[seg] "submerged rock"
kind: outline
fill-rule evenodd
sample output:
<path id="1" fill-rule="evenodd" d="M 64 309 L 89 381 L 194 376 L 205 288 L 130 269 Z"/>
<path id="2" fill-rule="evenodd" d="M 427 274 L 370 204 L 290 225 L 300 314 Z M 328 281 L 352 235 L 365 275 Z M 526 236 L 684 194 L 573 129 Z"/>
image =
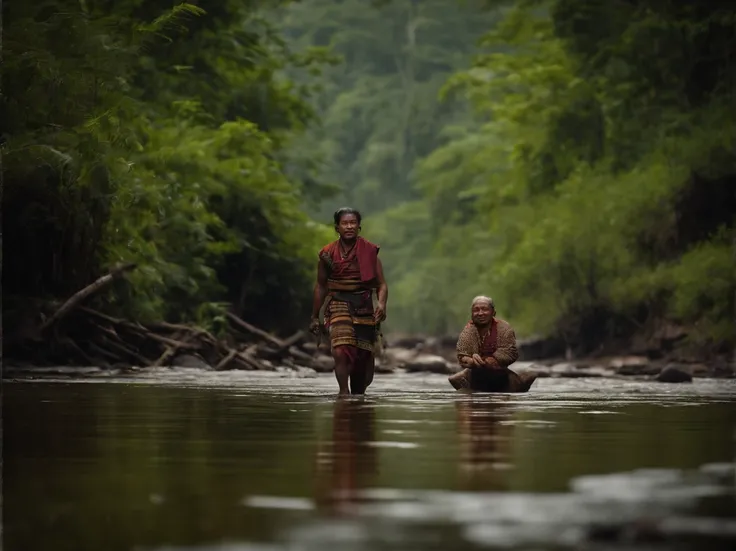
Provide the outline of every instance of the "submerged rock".
<path id="1" fill-rule="evenodd" d="M 389 374 L 395 372 L 395 367 L 389 363 L 382 358 L 378 357 L 375 360 L 375 372 L 382 374 Z"/>
<path id="2" fill-rule="evenodd" d="M 656 380 L 660 382 L 673 383 L 692 382 L 693 377 L 688 368 L 680 364 L 669 364 L 657 375 Z"/>
<path id="3" fill-rule="evenodd" d="M 391 347 L 386 349 L 384 354 L 386 361 L 393 364 L 397 367 L 404 367 L 408 361 L 409 362 L 416 358 L 419 355 L 413 350 L 402 348 L 397 348 Z"/>
<path id="4" fill-rule="evenodd" d="M 212 370 L 213 368 L 206 361 L 199 357 L 189 354 L 179 354 L 172 360 L 171 365 L 173 367 L 188 368 L 208 370 Z"/>
<path id="5" fill-rule="evenodd" d="M 312 369 L 319 373 L 328 373 L 334 371 L 334 361 L 331 356 L 323 355 L 319 355 L 314 357 L 311 363 Z"/>
<path id="6" fill-rule="evenodd" d="M 450 374 L 454 372 L 449 362 L 440 356 L 428 354 L 419 354 L 404 364 L 404 368 L 409 372 L 425 372 L 443 374 Z"/>
<path id="7" fill-rule="evenodd" d="M 620 375 L 655 375 L 660 371 L 660 367 L 651 363 L 647 357 L 643 356 L 626 356 L 612 359 L 609 364 L 610 368 Z"/>

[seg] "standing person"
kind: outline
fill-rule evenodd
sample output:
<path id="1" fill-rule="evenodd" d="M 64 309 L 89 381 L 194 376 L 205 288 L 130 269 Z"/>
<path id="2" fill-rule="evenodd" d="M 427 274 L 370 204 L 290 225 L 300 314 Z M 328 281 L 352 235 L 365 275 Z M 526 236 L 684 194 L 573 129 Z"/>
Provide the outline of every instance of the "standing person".
<path id="1" fill-rule="evenodd" d="M 334 212 L 334 225 L 339 239 L 323 247 L 319 253 L 317 281 L 314 290 L 312 317 L 309 330 L 316 334 L 320 331 L 319 312 L 327 298 L 324 314 L 324 325 L 329 335 L 332 355 L 335 363 L 335 374 L 339 387 L 339 394 L 363 394 L 372 381 L 374 370 L 374 352 L 380 323 L 386 319 L 386 306 L 388 290 L 378 253 L 380 247 L 359 236 L 362 218 L 359 211 L 346 207 Z M 373 305 L 373 291 L 377 291 L 377 307 Z"/>
<path id="2" fill-rule="evenodd" d="M 493 300 L 485 296 L 478 296 L 473 299 L 471 306 L 471 319 L 460 334 L 457 344 L 457 356 L 462 370 L 448 378 L 454 389 L 467 389 L 484 392 L 526 392 L 537 378 L 535 373 L 518 374 L 508 368 L 518 359 L 515 334 L 509 323 L 495 317 L 496 312 Z"/>

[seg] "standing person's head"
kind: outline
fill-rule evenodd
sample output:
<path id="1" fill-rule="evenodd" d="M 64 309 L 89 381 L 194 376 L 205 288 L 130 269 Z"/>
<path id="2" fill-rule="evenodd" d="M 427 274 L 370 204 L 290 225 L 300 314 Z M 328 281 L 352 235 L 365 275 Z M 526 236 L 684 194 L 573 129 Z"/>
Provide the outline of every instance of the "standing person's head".
<path id="1" fill-rule="evenodd" d="M 336 232 L 340 235 L 340 238 L 346 241 L 352 241 L 357 237 L 361 229 L 362 216 L 358 210 L 348 207 L 344 207 L 337 210 L 333 215 L 335 228 Z"/>
<path id="2" fill-rule="evenodd" d="M 480 295 L 474 298 L 471 304 L 471 320 L 477 325 L 483 326 L 489 324 L 495 315 L 495 306 L 492 298 Z"/>

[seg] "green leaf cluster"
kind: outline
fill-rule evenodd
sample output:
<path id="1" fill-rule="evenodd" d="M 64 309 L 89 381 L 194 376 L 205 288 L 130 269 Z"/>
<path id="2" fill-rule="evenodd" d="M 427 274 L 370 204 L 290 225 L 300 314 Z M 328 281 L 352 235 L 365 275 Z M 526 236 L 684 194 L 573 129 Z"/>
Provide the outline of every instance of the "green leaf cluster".
<path id="1" fill-rule="evenodd" d="M 262 14 L 282 2 L 201 1 L 194 3 L 49 0 L 45 2 L 4 4 L 3 131 L 5 248 L 14 261 L 6 270 L 5 292 L 20 306 L 34 299 L 62 298 L 88 284 L 114 262 L 135 261 L 140 267 L 108 295 L 108 309 L 140 319 L 208 320 L 219 303 L 233 304 L 237 312 L 273 326 L 299 322 L 300 308 L 306 308 L 316 249 L 330 234 L 306 217 L 302 206 L 323 189 L 318 185 L 307 186 L 298 176 L 308 172 L 288 169 L 299 165 L 285 147 L 314 117 L 307 100 L 310 83 L 298 84 L 284 76 L 284 70 L 311 72 L 322 63 L 318 53 L 295 54 Z"/>
<path id="2" fill-rule="evenodd" d="M 323 115 L 323 134 L 313 133 L 309 143 L 324 157 L 324 179 L 341 184 L 344 201 L 369 211 L 364 227 L 380 245 L 391 289 L 389 329 L 454 334 L 467 318 L 470 299 L 478 293 L 494 295 L 500 315 L 513 323 L 521 335 L 558 335 L 582 349 L 635 333 L 650 334 L 671 322 L 686 327 L 692 343 L 723 351 L 734 344 L 736 165 L 736 65 L 736 14 L 721 2 L 628 2 L 624 0 L 524 0 L 478 3 L 391 1 L 375 5 L 313 0 L 297 6 L 289 37 L 297 44 L 332 46 L 345 62 L 327 72 L 316 110 Z"/>

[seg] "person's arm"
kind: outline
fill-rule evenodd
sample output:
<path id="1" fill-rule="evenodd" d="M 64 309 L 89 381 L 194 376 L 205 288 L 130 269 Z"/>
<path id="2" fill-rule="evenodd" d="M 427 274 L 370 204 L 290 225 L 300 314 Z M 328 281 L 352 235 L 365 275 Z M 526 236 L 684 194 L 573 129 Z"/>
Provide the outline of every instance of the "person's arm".
<path id="1" fill-rule="evenodd" d="M 314 287 L 313 296 L 312 321 L 319 321 L 319 314 L 327 294 L 327 280 L 328 276 L 326 267 L 324 262 L 321 258 L 318 263 L 317 281 Z"/>
<path id="2" fill-rule="evenodd" d="M 471 368 L 477 366 L 482 365 L 482 361 L 479 355 L 475 352 L 477 349 L 477 345 L 476 338 L 477 332 L 474 334 L 475 329 L 467 326 L 460 333 L 456 346 L 456 353 L 459 364 L 463 367 Z"/>
<path id="3" fill-rule="evenodd" d="M 487 366 L 498 368 L 506 368 L 518 360 L 519 355 L 517 350 L 515 333 L 509 324 L 499 324 L 498 329 L 497 348 L 493 355 L 486 360 Z"/>
<path id="4" fill-rule="evenodd" d="M 388 295 L 388 288 L 383 271 L 381 259 L 377 258 L 377 278 L 378 282 L 377 299 L 378 303 L 375 312 L 375 320 L 378 322 L 385 320 L 386 316 L 387 301 Z"/>

